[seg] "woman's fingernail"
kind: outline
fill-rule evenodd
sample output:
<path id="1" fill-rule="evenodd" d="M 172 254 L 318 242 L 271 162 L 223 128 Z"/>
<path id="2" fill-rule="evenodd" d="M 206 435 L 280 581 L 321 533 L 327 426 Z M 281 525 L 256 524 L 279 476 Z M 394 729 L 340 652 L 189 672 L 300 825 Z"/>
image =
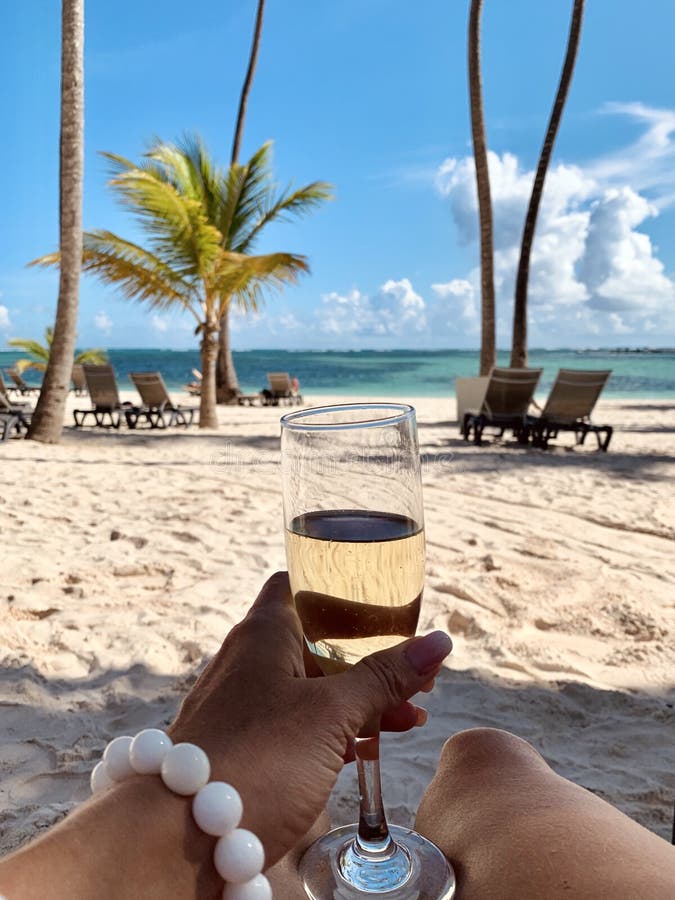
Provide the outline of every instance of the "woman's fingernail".
<path id="1" fill-rule="evenodd" d="M 420 707 L 416 707 L 416 727 L 420 727 L 426 724 L 428 718 L 428 714 L 426 710 Z"/>
<path id="2" fill-rule="evenodd" d="M 452 641 L 446 633 L 441 631 L 435 631 L 425 636 L 416 638 L 409 643 L 405 651 L 405 656 L 418 674 L 423 675 L 430 671 L 437 666 L 448 656 L 452 649 Z"/>

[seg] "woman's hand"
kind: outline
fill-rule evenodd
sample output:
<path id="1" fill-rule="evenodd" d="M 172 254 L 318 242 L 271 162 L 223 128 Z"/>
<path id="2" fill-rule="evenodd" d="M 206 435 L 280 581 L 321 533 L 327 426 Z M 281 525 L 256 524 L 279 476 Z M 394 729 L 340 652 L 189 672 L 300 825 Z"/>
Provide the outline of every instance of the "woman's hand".
<path id="1" fill-rule="evenodd" d="M 430 690 L 442 661 L 452 649 L 450 638 L 441 631 L 409 641 L 369 657 L 341 675 L 317 678 L 303 655 L 302 629 L 291 598 L 287 573 L 277 573 L 268 580 L 245 619 L 233 629 L 184 702 L 170 731 L 173 741 L 190 741 L 202 747 L 211 759 L 212 778 L 229 782 L 239 790 L 244 803 L 244 825 L 256 833 L 265 846 L 267 866 L 272 865 L 295 845 L 322 812 L 345 760 L 350 758 L 352 741 L 367 722 L 381 715 L 383 727 L 401 731 L 424 723 L 427 714 L 407 701 L 420 690 Z"/>

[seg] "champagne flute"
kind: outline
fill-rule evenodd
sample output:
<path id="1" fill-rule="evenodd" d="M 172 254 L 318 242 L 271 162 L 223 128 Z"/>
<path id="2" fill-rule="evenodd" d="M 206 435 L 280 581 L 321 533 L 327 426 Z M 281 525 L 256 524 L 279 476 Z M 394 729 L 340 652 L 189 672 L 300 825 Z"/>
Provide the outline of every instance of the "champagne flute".
<path id="1" fill-rule="evenodd" d="M 309 650 L 325 675 L 338 674 L 368 654 L 391 647 L 416 633 L 424 580 L 424 535 L 422 491 L 415 411 L 410 405 L 394 403 L 358 403 L 311 408 L 282 416 L 282 470 L 286 552 L 292 592 Z M 317 840 L 304 854 L 299 868 L 306 894 L 314 900 L 340 900 L 379 895 L 395 900 L 449 900 L 454 896 L 455 880 L 451 865 L 435 845 L 410 829 L 387 824 L 382 801 L 379 762 L 379 720 L 364 727 L 355 744 L 360 796 L 359 824 L 335 829 Z"/>

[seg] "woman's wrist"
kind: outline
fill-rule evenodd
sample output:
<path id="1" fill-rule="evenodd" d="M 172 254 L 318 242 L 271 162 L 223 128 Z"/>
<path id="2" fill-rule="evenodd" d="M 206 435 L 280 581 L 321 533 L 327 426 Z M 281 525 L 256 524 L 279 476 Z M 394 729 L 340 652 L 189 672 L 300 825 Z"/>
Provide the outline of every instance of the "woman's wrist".
<path id="1" fill-rule="evenodd" d="M 15 900 L 33 900 L 37 896 L 48 896 L 54 900 L 89 900 L 97 895 L 111 900 L 131 900 L 140 896 L 147 900 L 165 900 L 167 895 L 200 897 L 218 900 L 222 897 L 223 883 L 213 864 L 213 850 L 216 840 L 201 831 L 192 818 L 190 798 L 179 797 L 167 790 L 158 776 L 134 776 L 110 788 L 70 814 L 60 825 L 0 864 L 0 892 Z"/>
<path id="2" fill-rule="evenodd" d="M 270 896 L 268 883 L 262 874 L 265 861 L 264 847 L 256 834 L 240 826 L 243 811 L 241 798 L 236 788 L 215 776 L 208 756 L 201 747 L 191 742 L 179 741 L 175 744 L 165 732 L 155 729 L 146 729 L 133 738 L 125 736 L 114 739 L 107 746 L 102 760 L 93 770 L 91 780 L 93 792 L 99 793 L 137 776 L 160 776 L 159 784 L 171 794 L 189 801 L 188 820 L 202 832 L 212 837 L 214 867 L 226 885 L 222 896 L 229 900 Z"/>

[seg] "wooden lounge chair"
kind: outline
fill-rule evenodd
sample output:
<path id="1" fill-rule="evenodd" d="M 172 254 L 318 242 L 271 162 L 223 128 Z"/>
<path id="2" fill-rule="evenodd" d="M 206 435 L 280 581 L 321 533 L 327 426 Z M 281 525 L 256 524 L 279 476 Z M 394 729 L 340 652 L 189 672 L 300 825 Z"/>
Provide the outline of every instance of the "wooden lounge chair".
<path id="1" fill-rule="evenodd" d="M 74 364 L 72 368 L 71 379 L 73 390 L 76 396 L 86 396 L 87 392 L 87 386 L 82 364 Z"/>
<path id="2" fill-rule="evenodd" d="M 550 439 L 555 439 L 560 431 L 570 431 L 575 433 L 576 444 L 583 444 L 588 434 L 592 432 L 595 436 L 600 450 L 607 451 L 613 432 L 612 426 L 592 424 L 590 417 L 594 407 L 611 373 L 611 370 L 580 370 L 560 369 L 541 414 L 539 417 L 529 416 L 528 421 L 534 445 L 546 448 Z"/>
<path id="3" fill-rule="evenodd" d="M 6 394 L 0 390 L 0 441 L 6 441 L 13 430 L 20 434 L 23 431 L 28 429 L 33 410 L 29 403 L 25 403 L 17 402 L 10 400 Z"/>
<path id="4" fill-rule="evenodd" d="M 20 433 L 21 427 L 18 417 L 4 412 L 0 409 L 0 443 L 4 442 L 8 440 L 13 430 L 15 430 Z"/>
<path id="5" fill-rule="evenodd" d="M 0 372 L 0 394 L 6 395 L 5 397 L 9 398 L 13 392 L 19 394 L 20 392 L 16 385 L 8 383 L 3 377 L 1 370 Z"/>
<path id="6" fill-rule="evenodd" d="M 28 395 L 32 393 L 39 393 L 40 387 L 29 385 L 22 377 L 18 370 L 14 369 L 8 369 L 7 374 L 14 383 L 14 390 L 18 390 L 23 395 Z"/>
<path id="7" fill-rule="evenodd" d="M 269 390 L 263 391 L 264 401 L 264 405 L 270 405 L 277 406 L 282 402 L 286 403 L 290 405 L 296 404 L 300 405 L 304 402 L 301 394 L 293 388 L 291 377 L 288 372 L 273 372 L 267 374 L 269 386 Z"/>
<path id="8" fill-rule="evenodd" d="M 96 427 L 112 427 L 116 429 L 120 427 L 122 415 L 131 428 L 135 424 L 131 418 L 136 408 L 130 403 L 121 403 L 114 372 L 111 365 L 104 365 L 84 364 L 83 368 L 86 383 L 93 407 L 85 410 L 78 409 L 73 411 L 75 427 L 82 427 L 89 416 L 93 417 Z"/>
<path id="9" fill-rule="evenodd" d="M 488 427 L 497 427 L 500 438 L 506 429 L 513 429 L 514 435 L 519 443 L 527 443 L 529 436 L 528 419 L 527 412 L 543 369 L 510 368 L 499 368 L 495 367 L 490 374 L 480 406 L 464 413 L 462 425 L 462 434 L 465 440 L 469 440 L 472 432 L 475 444 L 480 445 L 484 429 Z"/>
<path id="10" fill-rule="evenodd" d="M 192 423 L 196 407 L 185 407 L 174 404 L 169 395 L 161 374 L 157 372 L 138 372 L 129 374 L 141 397 L 143 405 L 135 409 L 130 416 L 130 424 L 133 428 L 141 417 L 145 418 L 149 423 L 151 428 L 163 428 L 179 425 L 187 427 Z"/>

